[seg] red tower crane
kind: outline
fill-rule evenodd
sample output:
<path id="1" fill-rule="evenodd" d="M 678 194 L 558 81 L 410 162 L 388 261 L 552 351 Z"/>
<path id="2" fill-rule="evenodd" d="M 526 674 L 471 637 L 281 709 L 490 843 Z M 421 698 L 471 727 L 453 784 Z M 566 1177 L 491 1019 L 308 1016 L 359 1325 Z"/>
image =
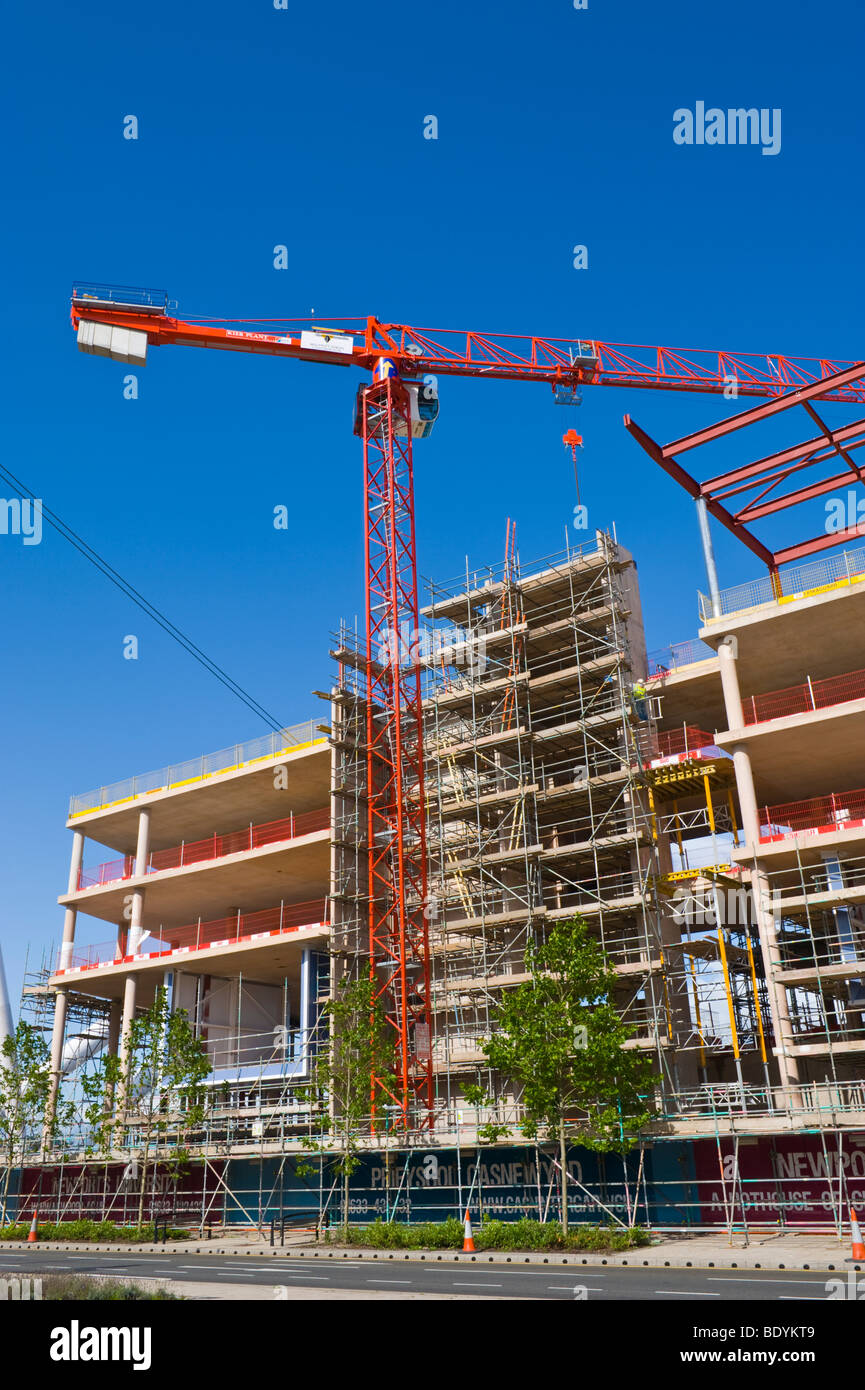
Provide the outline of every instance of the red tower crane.
<path id="1" fill-rule="evenodd" d="M 171 344 L 269 355 L 342 366 L 354 365 L 374 373 L 374 381 L 358 389 L 355 431 L 363 440 L 366 616 L 365 677 L 366 682 L 370 970 L 395 1037 L 399 1073 L 395 1092 L 381 1081 L 374 1087 L 373 1107 L 395 1102 L 406 1125 L 428 1123 L 433 1106 L 423 744 L 420 663 L 416 642 L 419 621 L 414 514 L 412 440 L 429 434 L 438 410 L 436 378 L 445 375 L 548 383 L 562 403 L 576 401 L 582 385 L 599 385 L 731 394 L 783 398 L 803 390 L 811 400 L 865 402 L 865 366 L 822 359 L 627 345 L 597 341 L 421 328 L 366 319 L 341 319 L 339 328 L 326 328 L 314 319 L 273 320 L 179 319 L 163 292 L 81 283 L 73 288 L 71 316 L 81 350 L 135 365 L 145 364 L 148 348 Z M 726 524 L 732 521 L 713 497 L 710 510 Z M 405 630 L 412 634 L 409 653 L 403 652 Z"/>

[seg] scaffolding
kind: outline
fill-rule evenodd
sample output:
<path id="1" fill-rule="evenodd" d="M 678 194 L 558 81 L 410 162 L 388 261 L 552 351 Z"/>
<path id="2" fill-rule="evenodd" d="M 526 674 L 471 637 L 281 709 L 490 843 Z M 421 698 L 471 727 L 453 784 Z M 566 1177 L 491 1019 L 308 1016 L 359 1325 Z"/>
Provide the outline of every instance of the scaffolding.
<path id="1" fill-rule="evenodd" d="M 503 990 L 525 981 L 526 948 L 542 940 L 556 922 L 581 914 L 620 976 L 616 1004 L 634 1031 L 632 1044 L 653 1052 L 667 1087 L 677 1090 L 675 1042 L 687 1001 L 665 979 L 665 953 L 677 933 L 660 887 L 664 869 L 647 794 L 645 765 L 656 735 L 652 719 L 633 697 L 634 686 L 647 672 L 634 562 L 610 534 L 598 532 L 593 540 L 523 568 L 509 527 L 504 562 L 496 567 L 471 571 L 448 583 L 430 583 L 422 651 L 430 866 L 433 1051 L 439 1103 L 447 1113 L 460 1106 L 465 1082 L 480 1082 L 506 1108 L 515 1101 L 503 1078 L 490 1075 L 480 1047 L 493 1028 L 493 1012 Z"/>
<path id="2" fill-rule="evenodd" d="M 618 977 L 613 1001 L 633 1034 L 627 1046 L 641 1048 L 657 1062 L 656 1121 L 643 1141 L 662 1150 L 667 1140 L 716 1146 L 710 1165 L 673 1204 L 686 1224 L 717 1218 L 732 1230 L 749 1207 L 768 1208 L 771 1187 L 780 1211 L 796 1212 L 783 1163 L 742 1176 L 738 1144 L 774 1144 L 778 1133 L 818 1136 L 822 1151 L 841 1153 L 842 1134 L 863 1127 L 865 1089 L 855 1070 L 865 1028 L 865 861 L 801 850 L 793 840 L 782 867 L 767 875 L 778 943 L 775 976 L 787 993 L 794 1036 L 826 1056 L 826 1074 L 788 1094 L 773 1079 L 772 1013 L 749 871 L 730 862 L 742 841 L 731 759 L 711 733 L 688 724 L 663 729 L 659 698 L 645 692 L 648 668 L 634 560 L 610 533 L 523 566 L 509 525 L 503 561 L 429 586 L 419 632 L 399 634 L 399 650 L 381 658 L 419 664 L 422 681 L 428 892 L 423 908 L 429 932 L 431 1051 L 435 1090 L 433 1123 L 391 1135 L 393 1163 L 408 1168 L 419 1150 L 460 1153 L 490 1121 L 511 1126 L 510 1147 L 519 1146 L 520 1097 L 507 1078 L 491 1072 L 483 1051 L 504 992 L 527 980 L 526 947 L 541 943 L 555 924 L 581 915 Z M 315 948 L 315 1013 L 308 1019 L 270 1008 L 264 1032 L 247 1013 L 256 981 L 200 976 L 188 1015 L 208 1045 L 220 1091 L 196 1134 L 183 1134 L 202 1169 L 200 1225 L 217 1214 L 271 1213 L 294 1160 L 317 1131 L 314 1110 L 302 1093 L 310 1072 L 299 1064 L 327 1045 L 326 1004 L 344 981 L 369 971 L 368 719 L 365 638 L 345 622 L 331 637 L 336 681 L 326 693 L 330 723 L 314 727 L 330 741 L 330 860 L 324 938 Z M 67 1036 L 79 1061 L 65 1072 L 64 1092 L 73 1095 L 77 1074 L 108 1045 L 111 1001 L 69 992 Z M 51 1032 L 54 993 L 45 961 L 25 984 L 24 1008 L 44 1032 Z M 327 1183 L 322 1176 L 300 1205 L 322 1217 L 328 1208 Z M 373 1125 L 359 1143 L 372 1159 L 388 1136 Z M 87 1138 L 83 1122 L 58 1147 L 82 1156 Z M 648 1182 L 657 1194 L 677 1187 L 659 1166 Z M 245 1159 L 260 1165 L 257 1178 L 225 1175 Z M 385 1211 L 402 1211 L 388 1165 Z M 221 989 L 233 1002 L 217 1023 L 211 1007 Z M 466 1086 L 480 1083 L 490 1104 L 465 1101 Z M 826 1158 L 833 1221 L 842 1208 Z M 131 1133 L 114 1156 L 120 1163 L 136 1146 Z M 35 1142 L 34 1162 L 56 1166 Z M 657 1197 L 653 1219 L 671 1204 Z"/>

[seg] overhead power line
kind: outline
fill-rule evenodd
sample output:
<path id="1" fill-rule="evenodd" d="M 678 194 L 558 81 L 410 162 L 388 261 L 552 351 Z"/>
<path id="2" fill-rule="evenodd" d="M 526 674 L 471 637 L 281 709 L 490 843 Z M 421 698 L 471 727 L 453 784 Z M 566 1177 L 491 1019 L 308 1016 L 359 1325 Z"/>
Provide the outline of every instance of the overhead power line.
<path id="1" fill-rule="evenodd" d="M 159 610 L 125 579 L 97 552 L 43 502 L 41 506 L 42 514 L 51 526 L 128 598 L 155 622 L 202 666 L 276 732 L 280 732 L 285 726 L 262 706 Z M 35 499 L 36 494 L 4 466 L 0 464 L 0 476 L 20 493 L 21 497 Z"/>

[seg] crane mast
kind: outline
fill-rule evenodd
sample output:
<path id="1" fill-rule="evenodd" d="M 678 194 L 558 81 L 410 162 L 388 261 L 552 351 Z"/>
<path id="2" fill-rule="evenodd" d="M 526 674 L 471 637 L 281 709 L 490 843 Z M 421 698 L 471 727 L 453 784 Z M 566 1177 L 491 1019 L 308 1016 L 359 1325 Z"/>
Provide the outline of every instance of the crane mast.
<path id="1" fill-rule="evenodd" d="M 412 402 L 407 386 L 392 373 L 362 389 L 360 407 L 364 463 L 366 614 L 366 651 L 367 839 L 370 973 L 396 1041 L 397 1095 L 391 1092 L 382 1078 L 373 1078 L 372 1111 L 382 1104 L 398 1105 L 404 1124 L 422 1126 L 431 1115 L 433 1100 L 427 910 L 426 814 L 424 788 L 423 729 L 419 650 L 419 625 L 412 461 Z"/>

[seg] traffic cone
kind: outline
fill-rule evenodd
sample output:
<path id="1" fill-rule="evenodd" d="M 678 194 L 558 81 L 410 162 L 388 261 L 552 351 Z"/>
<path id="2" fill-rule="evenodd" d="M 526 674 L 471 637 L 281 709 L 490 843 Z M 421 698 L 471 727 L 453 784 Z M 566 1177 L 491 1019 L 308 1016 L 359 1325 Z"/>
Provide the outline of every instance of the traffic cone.
<path id="1" fill-rule="evenodd" d="M 38 1243 L 37 1210 L 33 1210 L 33 1214 L 30 1229 L 27 1239 L 27 1243 Z"/>
<path id="2" fill-rule="evenodd" d="M 472 1229 L 469 1210 L 466 1209 L 464 1224 L 464 1237 L 463 1252 L 475 1252 L 475 1247 L 473 1239 Z"/>
<path id="3" fill-rule="evenodd" d="M 863 1243 L 855 1209 L 850 1207 L 852 1245 L 851 1256 L 852 1261 L 861 1261 L 865 1262 L 865 1245 Z"/>

